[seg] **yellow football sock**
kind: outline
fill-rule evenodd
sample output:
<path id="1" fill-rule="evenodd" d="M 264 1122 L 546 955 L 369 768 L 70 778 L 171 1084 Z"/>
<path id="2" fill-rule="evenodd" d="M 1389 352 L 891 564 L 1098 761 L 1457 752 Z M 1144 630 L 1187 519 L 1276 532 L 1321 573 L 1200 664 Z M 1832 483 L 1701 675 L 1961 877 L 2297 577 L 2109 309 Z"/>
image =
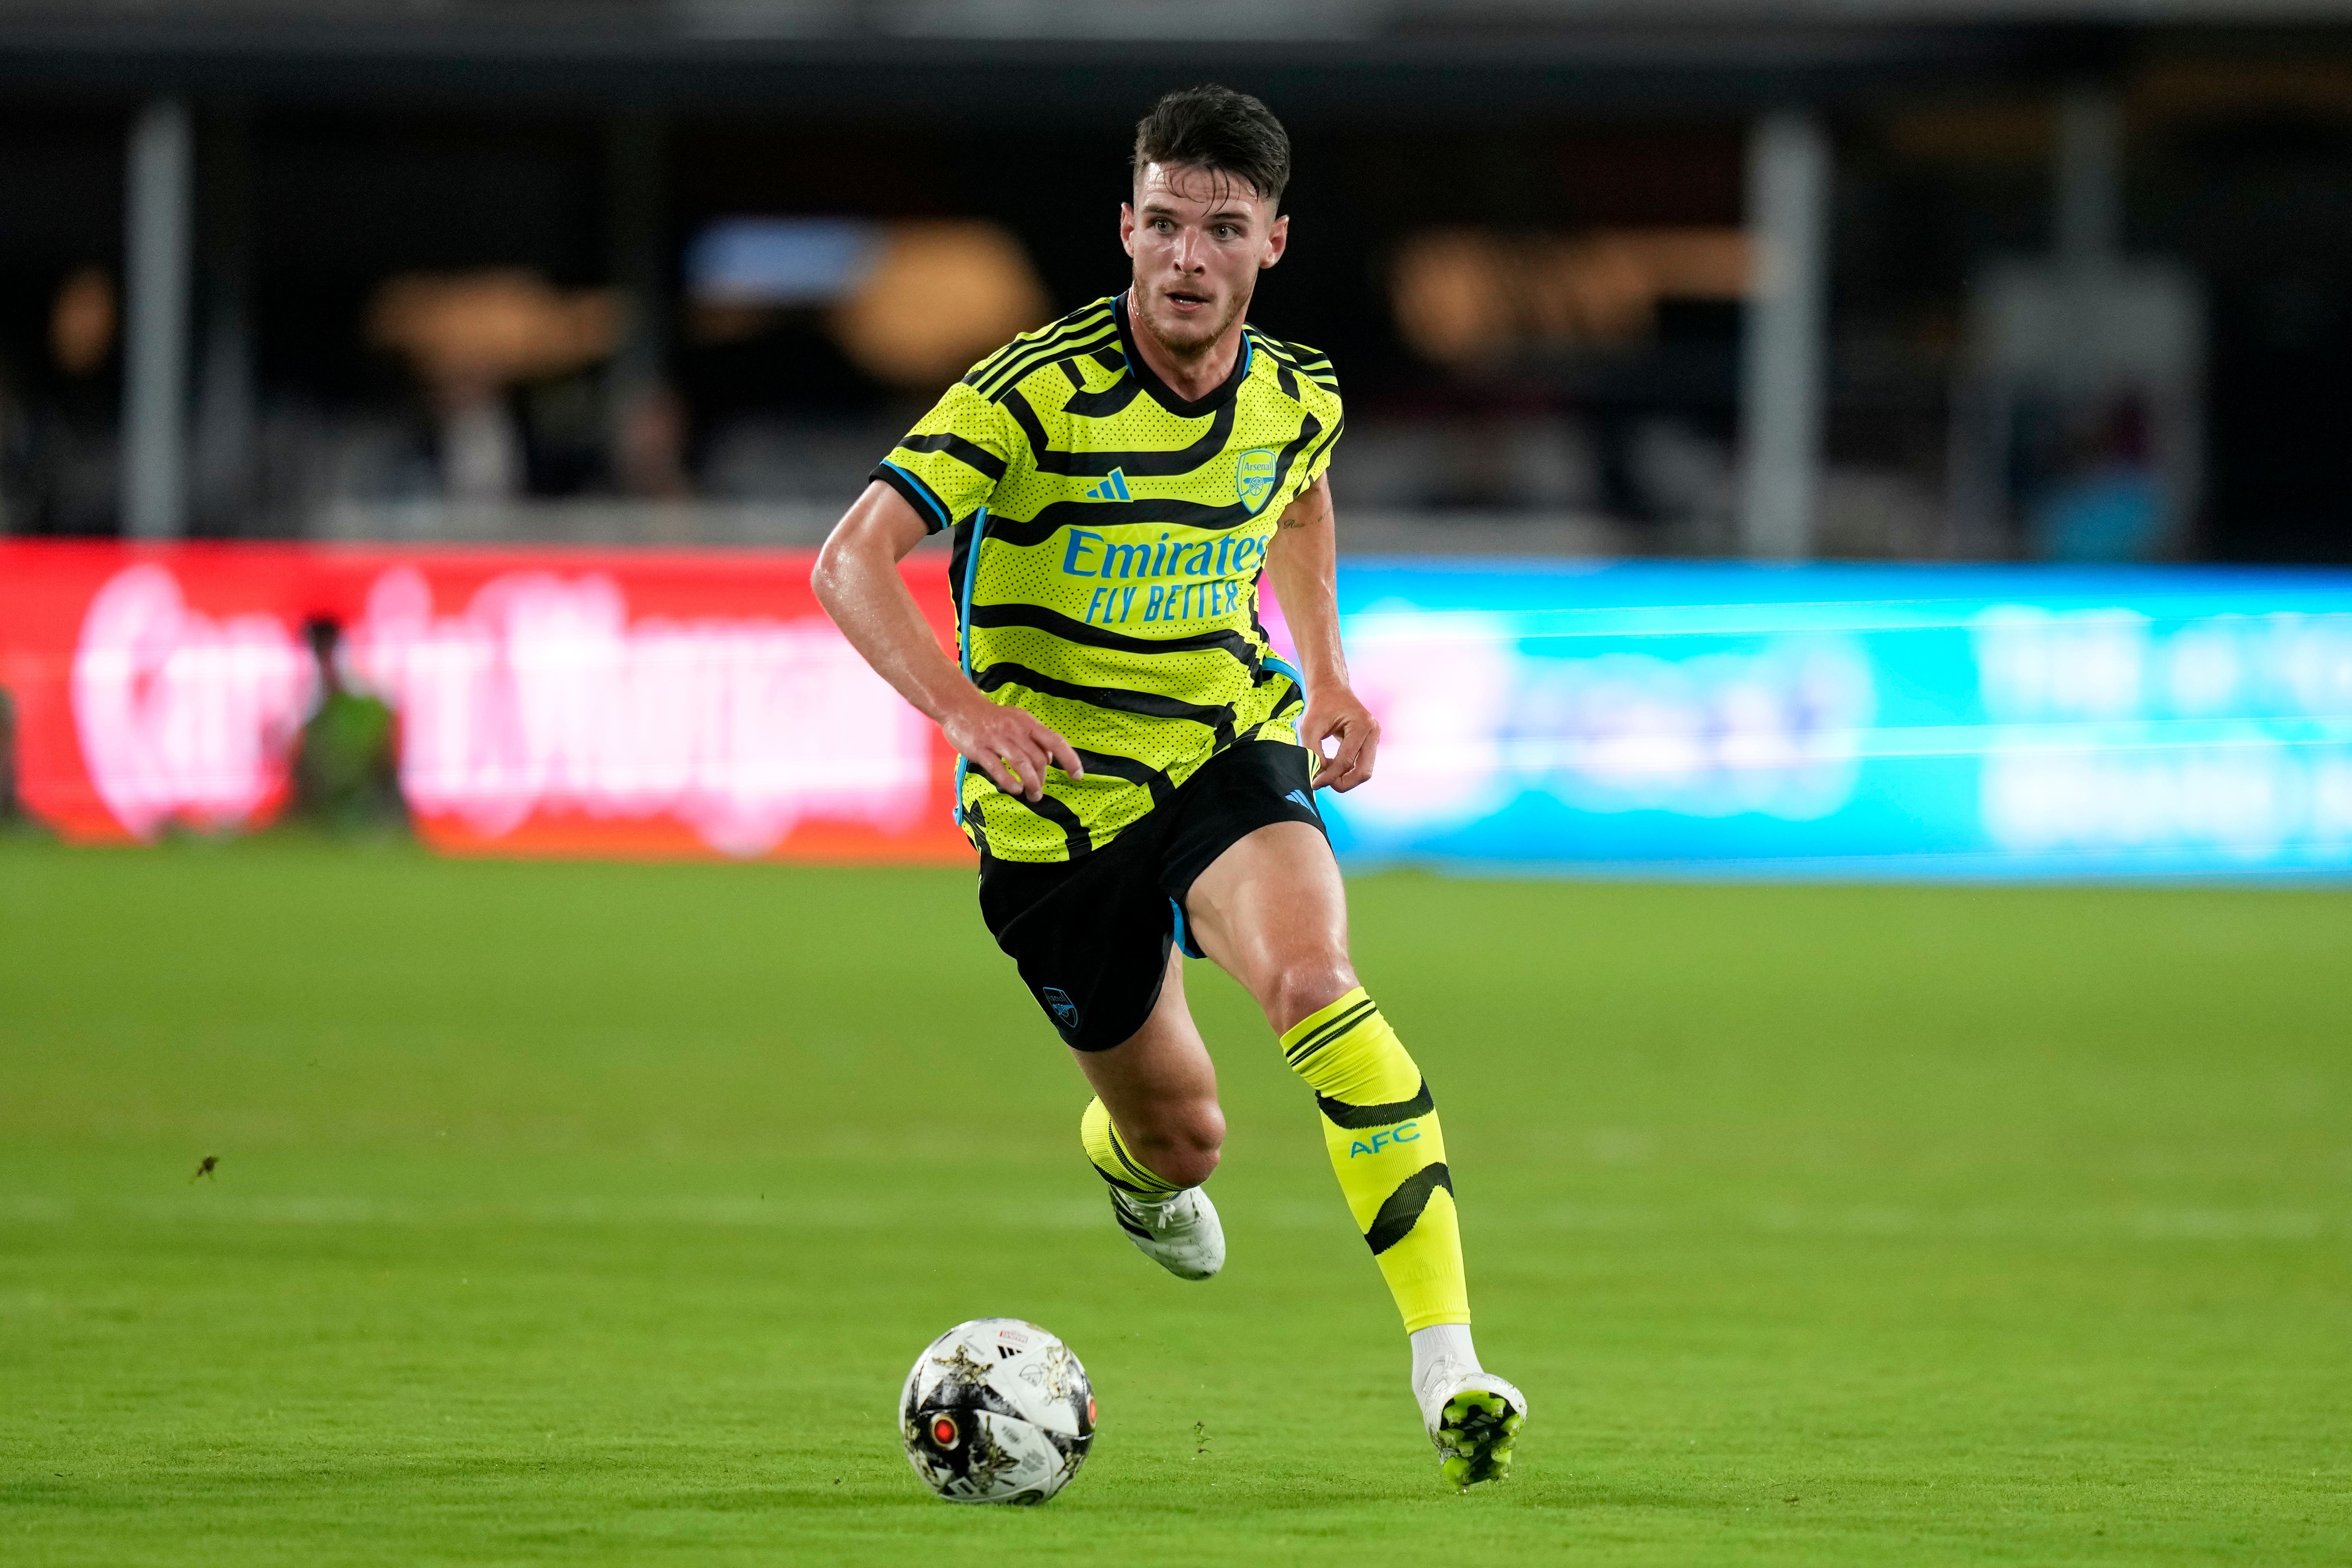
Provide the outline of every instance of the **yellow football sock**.
<path id="1" fill-rule="evenodd" d="M 1081 1117 L 1081 1138 L 1086 1152 L 1097 1170 L 1112 1186 L 1148 1202 L 1161 1202 L 1181 1190 L 1152 1172 L 1131 1153 L 1113 1125 L 1108 1111 L 1098 1097 L 1091 1100 Z"/>
<path id="2" fill-rule="evenodd" d="M 1390 1287 L 1409 1334 L 1431 1326 L 1470 1322 L 1456 1211 L 1441 1127 L 1425 1081 L 1393 1030 L 1360 987 L 1297 1024 L 1280 1039 L 1288 1065 L 1315 1090 L 1329 1157 L 1347 1202 Z"/>

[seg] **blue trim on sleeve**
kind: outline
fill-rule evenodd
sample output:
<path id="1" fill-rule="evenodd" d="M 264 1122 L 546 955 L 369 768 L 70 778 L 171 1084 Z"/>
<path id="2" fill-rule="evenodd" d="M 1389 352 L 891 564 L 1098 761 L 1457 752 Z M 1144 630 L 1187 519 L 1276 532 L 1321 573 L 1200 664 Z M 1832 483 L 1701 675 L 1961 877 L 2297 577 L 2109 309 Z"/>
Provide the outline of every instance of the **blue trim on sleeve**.
<path id="1" fill-rule="evenodd" d="M 1302 694 L 1306 693 L 1307 684 L 1302 673 L 1286 661 L 1268 652 L 1262 659 L 1263 664 L 1276 669 L 1294 681 L 1299 688 Z"/>
<path id="2" fill-rule="evenodd" d="M 935 532 L 952 525 L 944 507 L 930 488 L 916 475 L 900 466 L 885 459 L 880 466 L 902 477 L 908 483 L 901 490 L 908 490 L 929 507 L 938 521 L 932 528 Z"/>

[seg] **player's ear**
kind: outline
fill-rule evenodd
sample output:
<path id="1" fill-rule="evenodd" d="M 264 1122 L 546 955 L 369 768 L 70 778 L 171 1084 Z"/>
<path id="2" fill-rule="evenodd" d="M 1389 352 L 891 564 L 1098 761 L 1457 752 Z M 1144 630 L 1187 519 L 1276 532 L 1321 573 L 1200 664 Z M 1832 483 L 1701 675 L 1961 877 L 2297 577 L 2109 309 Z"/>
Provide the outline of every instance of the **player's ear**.
<path id="1" fill-rule="evenodd" d="M 1134 254 L 1134 236 L 1138 222 L 1133 203 L 1122 203 L 1119 228 L 1121 244 L 1125 252 L 1132 258 Z"/>
<path id="2" fill-rule="evenodd" d="M 1276 217 L 1269 229 L 1266 242 L 1259 265 L 1262 269 L 1269 268 L 1277 264 L 1286 250 L 1286 242 L 1290 217 L 1286 214 Z"/>

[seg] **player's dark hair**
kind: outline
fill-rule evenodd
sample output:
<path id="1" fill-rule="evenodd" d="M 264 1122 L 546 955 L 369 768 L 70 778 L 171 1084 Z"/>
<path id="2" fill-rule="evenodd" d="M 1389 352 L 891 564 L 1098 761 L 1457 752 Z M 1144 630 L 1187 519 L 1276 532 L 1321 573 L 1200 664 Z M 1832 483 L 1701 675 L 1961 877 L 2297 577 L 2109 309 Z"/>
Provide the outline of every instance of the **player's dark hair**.
<path id="1" fill-rule="evenodd" d="M 1139 123 L 1131 164 L 1136 176 L 1150 163 L 1183 164 L 1224 174 L 1243 181 L 1278 208 L 1291 173 L 1291 142 L 1282 124 L 1260 100 L 1216 84 L 1203 84 L 1163 95 Z"/>

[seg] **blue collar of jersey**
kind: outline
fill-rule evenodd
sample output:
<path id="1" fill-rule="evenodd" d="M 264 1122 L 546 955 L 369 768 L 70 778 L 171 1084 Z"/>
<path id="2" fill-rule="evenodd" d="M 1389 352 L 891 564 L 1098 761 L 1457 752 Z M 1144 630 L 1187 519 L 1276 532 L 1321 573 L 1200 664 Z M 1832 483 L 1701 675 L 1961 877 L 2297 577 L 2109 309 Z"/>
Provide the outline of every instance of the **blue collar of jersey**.
<path id="1" fill-rule="evenodd" d="M 1209 414 L 1234 396 L 1249 371 L 1254 353 L 1254 331 L 1244 324 L 1241 348 L 1230 374 L 1217 386 L 1197 400 L 1184 400 L 1167 385 L 1137 352 L 1129 309 L 1129 289 L 1116 295 L 1114 304 L 1121 351 L 1129 369 L 1146 391 L 1170 413 L 1187 419 Z"/>

